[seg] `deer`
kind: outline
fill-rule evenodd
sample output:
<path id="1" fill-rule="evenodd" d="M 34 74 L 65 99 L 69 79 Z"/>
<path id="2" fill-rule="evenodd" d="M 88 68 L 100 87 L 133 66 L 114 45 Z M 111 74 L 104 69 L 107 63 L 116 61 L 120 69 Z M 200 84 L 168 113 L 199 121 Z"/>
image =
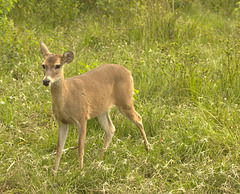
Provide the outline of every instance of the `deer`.
<path id="1" fill-rule="evenodd" d="M 133 103 L 133 94 L 134 90 L 133 85 L 133 79 L 130 71 L 121 65 L 113 64 L 109 64 L 101 65 L 83 74 L 64 79 L 64 73 L 63 68 L 65 64 L 71 63 L 74 59 L 74 53 L 71 51 L 65 51 L 62 55 L 50 53 L 44 42 L 40 42 L 40 49 L 44 60 L 42 66 L 44 75 L 43 84 L 45 87 L 50 86 L 50 91 L 52 99 L 52 107 L 53 113 L 58 125 L 58 138 L 56 156 L 55 162 L 53 170 L 53 175 L 56 175 L 59 165 L 67 135 L 69 125 L 77 125 L 78 133 L 78 150 L 79 166 L 81 170 L 83 167 L 84 145 L 86 134 L 87 121 L 93 117 L 97 117 L 105 133 L 105 137 L 101 151 L 102 156 L 107 149 L 111 141 L 115 131 L 115 128 L 109 116 L 109 112 L 112 107 L 116 107 L 119 111 L 136 125 L 140 131 L 145 144 L 146 150 L 149 150 L 149 146 L 142 121 L 142 117 L 136 112 Z"/>

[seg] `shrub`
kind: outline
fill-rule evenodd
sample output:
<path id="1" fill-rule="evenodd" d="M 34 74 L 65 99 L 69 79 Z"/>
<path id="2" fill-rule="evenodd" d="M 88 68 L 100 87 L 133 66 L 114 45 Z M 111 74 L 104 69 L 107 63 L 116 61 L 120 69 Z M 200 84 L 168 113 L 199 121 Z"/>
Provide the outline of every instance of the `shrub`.
<path id="1" fill-rule="evenodd" d="M 1 0 L 0 3 L 0 35 L 3 36 L 5 31 L 8 27 L 8 15 L 11 10 L 14 6 L 14 2 L 16 2 L 16 0 Z"/>

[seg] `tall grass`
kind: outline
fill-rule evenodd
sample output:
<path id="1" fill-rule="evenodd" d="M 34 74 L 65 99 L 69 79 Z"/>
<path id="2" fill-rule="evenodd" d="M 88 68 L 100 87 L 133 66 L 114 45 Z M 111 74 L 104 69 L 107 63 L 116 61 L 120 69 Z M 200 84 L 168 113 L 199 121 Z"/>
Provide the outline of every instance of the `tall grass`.
<path id="1" fill-rule="evenodd" d="M 176 193 L 238 193 L 240 189 L 239 176 L 240 167 L 239 154 L 240 150 L 239 115 L 239 57 L 239 19 L 232 11 L 235 5 L 228 1 L 226 11 L 220 1 L 212 7 L 210 1 L 130 1 L 126 3 L 119 1 L 88 1 L 75 4 L 71 19 L 56 21 L 69 13 L 65 10 L 61 13 L 56 9 L 55 17 L 45 22 L 47 14 L 54 14 L 41 9 L 37 12 L 19 2 L 10 13 L 6 36 L 0 38 L 1 50 L 0 71 L 0 192 L 11 193 Z M 131 70 L 135 83 L 135 108 L 142 115 L 146 133 L 152 148 L 146 153 L 139 130 L 135 126 L 117 111 L 113 109 L 110 114 L 117 131 L 102 161 L 97 157 L 103 143 L 104 133 L 96 119 L 89 120 L 85 147 L 84 168 L 80 171 L 78 167 L 77 150 L 71 149 L 77 145 L 77 131 L 73 125 L 70 129 L 65 148 L 69 148 L 61 159 L 58 175 L 55 179 L 51 176 L 57 141 L 57 126 L 51 110 L 51 99 L 49 89 L 42 86 L 41 56 L 38 41 L 44 41 L 52 53 L 61 53 L 67 50 L 72 50 L 76 56 L 73 63 L 65 66 L 65 77 L 81 74 L 105 63 L 118 63 Z M 58 10 L 65 5 L 59 4 Z M 27 13 L 32 15 L 27 17 Z"/>

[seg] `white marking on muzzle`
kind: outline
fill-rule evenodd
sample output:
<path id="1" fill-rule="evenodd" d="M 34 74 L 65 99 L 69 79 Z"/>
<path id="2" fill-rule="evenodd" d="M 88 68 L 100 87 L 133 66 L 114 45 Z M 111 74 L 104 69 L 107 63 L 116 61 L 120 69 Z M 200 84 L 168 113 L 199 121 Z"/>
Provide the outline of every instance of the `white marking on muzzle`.
<path id="1" fill-rule="evenodd" d="M 55 81 L 49 76 L 45 76 L 43 80 L 50 80 L 50 83 L 53 83 Z"/>

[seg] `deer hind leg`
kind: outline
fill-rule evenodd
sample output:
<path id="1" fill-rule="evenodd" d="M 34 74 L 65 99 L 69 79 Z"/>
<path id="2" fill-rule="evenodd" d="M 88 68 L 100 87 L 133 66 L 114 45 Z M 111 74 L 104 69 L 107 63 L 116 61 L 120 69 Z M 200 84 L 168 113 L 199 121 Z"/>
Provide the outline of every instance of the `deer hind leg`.
<path id="1" fill-rule="evenodd" d="M 142 123 L 142 119 L 140 115 L 136 112 L 133 106 L 134 105 L 130 106 L 125 105 L 127 106 L 118 106 L 119 111 L 125 116 L 131 120 L 135 125 L 136 123 L 136 125 L 140 131 L 144 141 L 146 148 L 146 150 L 149 150 L 149 146 L 147 138 L 145 133 L 143 124 Z"/>
<path id="2" fill-rule="evenodd" d="M 104 153 L 107 149 L 109 145 L 112 140 L 113 134 L 114 136 L 115 129 L 114 125 L 113 125 L 109 115 L 109 112 L 106 112 L 102 114 L 103 115 L 98 116 L 98 119 L 105 132 L 105 137 L 103 147 L 101 153 L 102 157 Z"/>
<path id="3" fill-rule="evenodd" d="M 66 124 L 60 123 L 62 122 L 58 122 L 58 139 L 57 150 L 55 163 L 53 171 L 53 175 L 56 175 L 58 168 L 60 160 L 60 159 L 62 155 L 63 150 L 67 135 L 68 131 L 68 125 Z"/>

